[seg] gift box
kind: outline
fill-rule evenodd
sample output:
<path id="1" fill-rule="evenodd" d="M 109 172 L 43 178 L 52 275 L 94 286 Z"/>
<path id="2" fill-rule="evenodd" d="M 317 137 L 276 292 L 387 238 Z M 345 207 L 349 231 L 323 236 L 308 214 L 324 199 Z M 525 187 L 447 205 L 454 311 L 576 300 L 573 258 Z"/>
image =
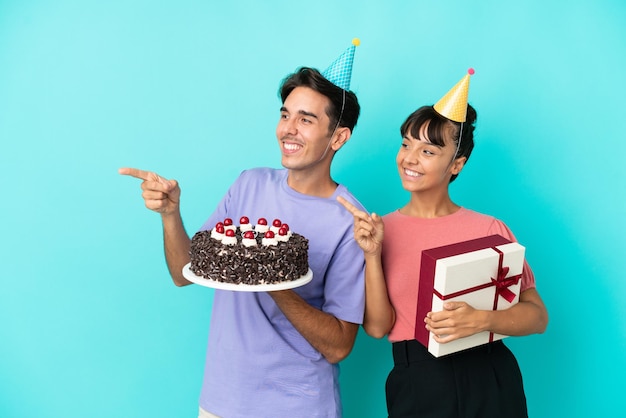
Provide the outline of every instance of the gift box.
<path id="1" fill-rule="evenodd" d="M 451 301 L 462 301 L 479 310 L 504 310 L 519 302 L 519 292 L 524 259 L 525 248 L 499 235 L 494 235 L 486 237 L 422 251 L 416 322 L 415 339 L 422 343 L 435 358 L 501 339 L 507 336 L 486 331 L 445 343 L 437 343 L 432 334 L 425 327 L 424 319 L 428 312 L 442 311 L 444 302 Z"/>

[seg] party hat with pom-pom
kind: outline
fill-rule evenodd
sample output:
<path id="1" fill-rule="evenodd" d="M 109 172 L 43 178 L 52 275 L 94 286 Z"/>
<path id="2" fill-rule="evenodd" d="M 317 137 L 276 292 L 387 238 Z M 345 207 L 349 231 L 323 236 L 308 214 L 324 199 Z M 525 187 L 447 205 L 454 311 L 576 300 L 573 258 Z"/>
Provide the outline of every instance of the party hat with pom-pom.
<path id="1" fill-rule="evenodd" d="M 352 45 L 331 64 L 327 69 L 322 72 L 323 76 L 337 86 L 345 90 L 349 90 L 350 86 L 354 56 L 356 47 L 360 45 L 360 40 L 356 38 L 352 40 Z"/>
<path id="2" fill-rule="evenodd" d="M 434 109 L 443 116 L 455 122 L 466 122 L 468 92 L 470 81 L 470 76 L 474 74 L 474 70 L 470 68 L 465 76 L 434 105 Z"/>

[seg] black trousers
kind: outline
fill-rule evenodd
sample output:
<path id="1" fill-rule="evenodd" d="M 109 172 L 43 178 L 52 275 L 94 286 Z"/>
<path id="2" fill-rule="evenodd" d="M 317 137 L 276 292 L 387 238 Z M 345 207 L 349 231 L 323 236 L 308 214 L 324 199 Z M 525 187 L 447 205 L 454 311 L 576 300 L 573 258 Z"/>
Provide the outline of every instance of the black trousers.
<path id="1" fill-rule="evenodd" d="M 386 387 L 387 410 L 390 418 L 528 418 L 527 409 L 521 373 L 515 357 L 501 340 L 439 358 L 432 356 L 422 344 L 415 340 L 393 343 L 394 367 L 387 378 Z"/>

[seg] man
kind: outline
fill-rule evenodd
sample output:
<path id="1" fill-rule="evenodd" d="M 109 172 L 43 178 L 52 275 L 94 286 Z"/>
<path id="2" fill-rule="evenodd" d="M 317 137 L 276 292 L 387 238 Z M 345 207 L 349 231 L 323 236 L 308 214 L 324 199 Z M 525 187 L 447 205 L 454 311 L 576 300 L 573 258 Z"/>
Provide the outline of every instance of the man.
<path id="1" fill-rule="evenodd" d="M 280 91 L 282 106 L 276 131 L 283 169 L 257 168 L 244 171 L 233 184 L 200 230 L 207 230 L 226 217 L 237 219 L 244 215 L 254 219 L 261 217 L 279 218 L 290 225 L 290 229 L 309 238 L 309 264 L 313 274 L 313 280 L 300 288 L 269 292 L 242 292 L 215 290 L 204 379 L 200 400 L 200 416 L 229 418 L 246 417 L 342 417 L 338 383 L 338 363 L 351 352 L 362 319 L 364 306 L 363 256 L 352 235 L 353 218 L 335 199 L 340 195 L 362 208 L 346 188 L 331 179 L 330 168 L 334 155 L 350 138 L 360 112 L 358 101 L 353 93 L 332 83 L 315 69 L 303 67 L 283 81 Z M 183 276 L 182 267 L 189 262 L 190 239 L 183 225 L 179 208 L 180 188 L 175 180 L 167 180 L 154 173 L 123 167 L 119 173 L 142 179 L 143 198 L 147 207 L 162 215 L 166 259 L 171 276 L 178 287 L 190 284 Z"/>

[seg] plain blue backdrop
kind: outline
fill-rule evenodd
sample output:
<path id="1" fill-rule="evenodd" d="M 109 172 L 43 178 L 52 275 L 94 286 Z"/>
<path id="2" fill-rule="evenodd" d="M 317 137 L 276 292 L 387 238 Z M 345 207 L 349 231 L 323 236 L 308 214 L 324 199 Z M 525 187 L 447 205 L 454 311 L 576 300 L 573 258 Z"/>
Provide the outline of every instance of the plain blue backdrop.
<path id="1" fill-rule="evenodd" d="M 621 371 L 626 367 L 626 282 L 623 268 L 626 230 L 624 105 L 626 69 L 626 5 L 622 0 L 522 1 L 317 1 L 312 3 L 288 1 L 0 0 L 0 260 L 0 416 L 6 418 L 149 417 L 153 418 L 196 417 L 213 290 L 196 286 L 179 289 L 171 284 L 164 261 L 159 216 L 144 208 L 137 180 L 117 175 L 117 167 L 132 166 L 154 171 L 181 182 L 183 218 L 190 233 L 200 226 L 238 173 L 247 166 L 278 166 L 279 153 L 274 134 L 280 106 L 277 90 L 281 78 L 303 64 L 323 69 L 359 36 L 352 83 L 364 110 L 351 140 L 336 157 L 333 176 L 348 186 L 369 210 L 387 214 L 408 200 L 396 175 L 394 160 L 400 141 L 398 129 L 405 117 L 420 105 L 434 103 L 473 66 L 470 101 L 478 111 L 476 150 L 451 192 L 456 203 L 503 219 L 525 247 L 551 318 L 546 334 L 507 339 L 523 370 L 531 418 L 617 416 L 626 408 Z M 341 364 L 345 417 L 385 417 L 384 383 L 390 364 L 389 342 L 359 334 L 353 354 Z"/>

